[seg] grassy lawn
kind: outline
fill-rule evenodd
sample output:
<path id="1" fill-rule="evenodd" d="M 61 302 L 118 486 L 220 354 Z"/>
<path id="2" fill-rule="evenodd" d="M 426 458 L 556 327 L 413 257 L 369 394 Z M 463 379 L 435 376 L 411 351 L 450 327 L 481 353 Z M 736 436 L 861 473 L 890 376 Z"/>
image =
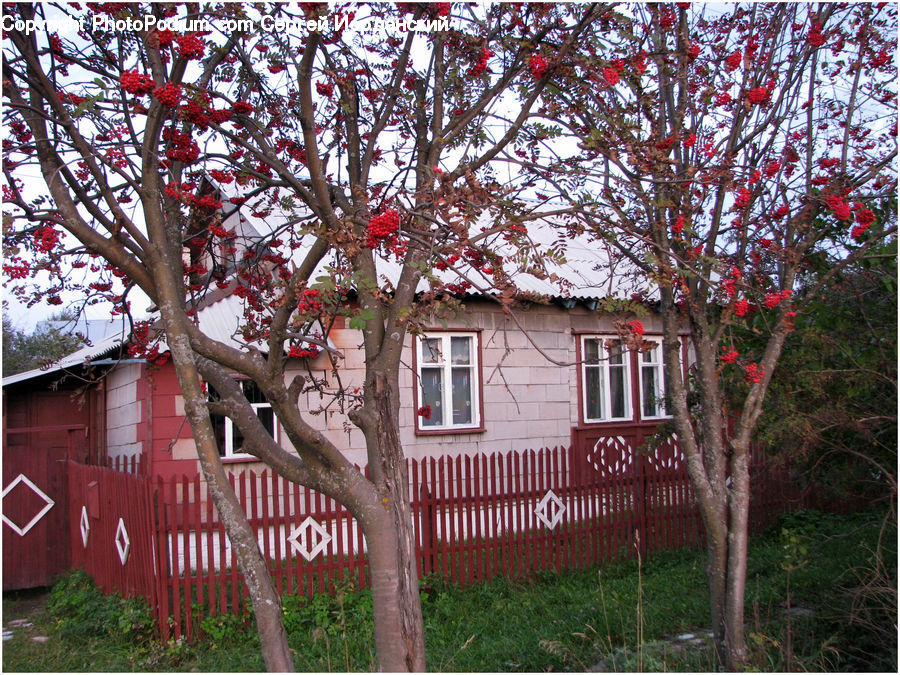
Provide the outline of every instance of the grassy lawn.
<path id="1" fill-rule="evenodd" d="M 710 671 L 717 668 L 708 640 L 709 623 L 704 576 L 704 555 L 698 550 L 657 553 L 640 564 L 631 558 L 595 569 L 562 573 L 544 573 L 522 584 L 501 579 L 461 591 L 430 578 L 423 596 L 429 669 L 436 671 L 648 670 Z M 896 529 L 882 531 L 883 521 L 877 512 L 840 517 L 801 511 L 752 542 L 748 568 L 747 631 L 755 668 L 767 671 L 787 669 L 896 672 Z M 263 664 L 250 618 L 222 617 L 204 620 L 205 640 L 196 644 L 154 642 L 149 614 L 138 602 L 100 597 L 83 576 L 75 574 L 57 586 L 31 627 L 13 628 L 13 637 L 3 644 L 4 671 L 261 671 Z M 285 622 L 299 671 L 374 670 L 371 595 L 346 589 L 337 596 L 285 597 Z M 24 600 L 4 597 L 4 626 L 23 609 Z M 885 546 L 882 573 L 876 575 L 872 559 L 880 538 Z M 48 638 L 46 642 L 31 641 L 36 635 Z"/>

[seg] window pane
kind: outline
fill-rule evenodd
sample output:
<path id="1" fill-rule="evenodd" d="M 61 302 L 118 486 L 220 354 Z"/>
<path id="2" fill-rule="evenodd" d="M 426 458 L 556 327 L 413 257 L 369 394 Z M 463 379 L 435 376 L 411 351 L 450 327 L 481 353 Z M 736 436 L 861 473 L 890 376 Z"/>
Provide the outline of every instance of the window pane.
<path id="1" fill-rule="evenodd" d="M 471 374 L 469 368 L 452 368 L 452 400 L 453 414 L 452 416 L 453 424 L 469 424 L 473 422 L 473 409 L 471 393 Z"/>
<path id="2" fill-rule="evenodd" d="M 454 365 L 468 365 L 471 363 L 470 352 L 471 337 L 451 337 L 451 363 Z"/>
<path id="3" fill-rule="evenodd" d="M 240 453 L 244 440 L 244 438 L 237 424 L 231 423 L 232 433 L 232 448 L 230 448 L 230 454 Z"/>
<path id="4" fill-rule="evenodd" d="M 623 366 L 612 366 L 609 368 L 610 388 L 610 392 L 611 418 L 622 418 L 626 416 L 626 402 L 625 371 Z M 621 359 L 621 352 L 618 357 Z"/>
<path id="5" fill-rule="evenodd" d="M 646 366 L 641 368 L 642 382 L 643 416 L 648 417 L 652 417 L 659 416 L 661 411 L 658 398 L 661 393 L 658 386 L 658 379 L 659 375 L 657 367 L 653 366 Z"/>
<path id="6" fill-rule="evenodd" d="M 623 351 L 621 343 L 619 341 L 615 341 L 609 348 L 608 352 L 609 354 L 609 362 L 611 365 L 616 364 L 623 364 Z"/>
<path id="7" fill-rule="evenodd" d="M 421 424 L 423 427 L 432 426 L 438 426 L 443 424 L 443 414 L 441 402 L 441 377 L 442 371 L 438 368 L 423 368 L 421 372 L 422 402 L 422 406 L 430 406 L 431 410 L 430 420 L 420 416 Z"/>
<path id="8" fill-rule="evenodd" d="M 221 456 L 225 456 L 226 452 L 225 445 L 225 417 L 220 415 L 211 415 L 210 417 L 220 457 Z"/>
<path id="9" fill-rule="evenodd" d="M 599 362 L 599 340 L 595 339 L 586 339 L 584 342 L 585 352 L 584 359 L 587 364 L 595 364 Z"/>
<path id="10" fill-rule="evenodd" d="M 267 402 L 263 394 L 260 390 L 256 383 L 250 380 L 245 380 L 241 383 L 244 394 L 249 402 L 252 404 L 265 403 Z"/>
<path id="11" fill-rule="evenodd" d="M 268 433 L 274 437 L 274 431 L 275 427 L 274 422 L 274 413 L 271 407 L 267 406 L 265 407 L 257 407 L 256 412 L 257 416 Z"/>
<path id="12" fill-rule="evenodd" d="M 601 390 L 602 380 L 602 370 L 598 367 L 585 367 L 585 394 L 587 407 L 586 412 L 587 419 L 603 419 Z"/>
<path id="13" fill-rule="evenodd" d="M 436 364 L 441 362 L 441 338 L 427 338 L 422 340 L 422 357 L 424 363 Z"/>

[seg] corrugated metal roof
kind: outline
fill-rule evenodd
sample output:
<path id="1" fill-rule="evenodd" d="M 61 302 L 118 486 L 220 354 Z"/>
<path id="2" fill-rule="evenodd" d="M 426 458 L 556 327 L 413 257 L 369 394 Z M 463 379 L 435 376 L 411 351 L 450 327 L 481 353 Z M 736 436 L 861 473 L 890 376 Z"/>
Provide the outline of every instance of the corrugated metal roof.
<path id="1" fill-rule="evenodd" d="M 627 298 L 634 293 L 647 291 L 646 282 L 641 283 L 633 265 L 610 245 L 592 240 L 584 234 L 571 235 L 561 228 L 563 218 L 551 214 L 526 223 L 529 239 L 537 251 L 552 253 L 538 258 L 532 250 L 522 250 L 505 241 L 500 234 L 493 235 L 488 247 L 504 258 L 504 268 L 518 289 L 525 293 L 553 298 L 586 300 L 609 298 Z M 249 343 L 244 340 L 239 329 L 244 312 L 243 299 L 230 293 L 197 312 L 197 320 L 203 332 L 218 341 L 239 349 L 253 347 L 265 351 L 266 345 L 260 342 Z M 125 337 L 121 334 L 111 336 L 66 357 L 50 368 L 34 370 L 3 379 L 3 386 L 81 364 L 110 352 L 125 342 Z M 467 265 L 457 265 L 457 269 L 434 272 L 445 283 L 457 283 L 464 279 L 474 284 L 467 294 L 493 293 L 490 276 Z M 274 213 L 264 219 L 247 214 L 233 215 L 226 220 L 229 228 L 237 226 L 244 234 L 257 233 L 263 238 L 287 220 L 283 214 Z M 403 266 L 394 260 L 376 256 L 379 285 L 392 286 L 398 282 Z M 307 236 L 293 255 L 293 261 L 298 265 L 314 242 L 312 236 Z M 470 228 L 473 236 L 494 224 L 485 215 Z M 319 265 L 312 278 L 325 273 L 325 268 L 335 263 L 330 253 Z M 422 279 L 418 291 L 428 291 L 428 279 Z M 537 208 L 550 209 L 545 203 Z"/>
<path id="2" fill-rule="evenodd" d="M 123 333 L 119 333 L 108 336 L 90 346 L 85 347 L 61 359 L 57 362 L 47 367 L 32 370 L 3 378 L 3 386 L 9 385 L 44 375 L 50 373 L 62 371 L 66 369 L 76 367 L 97 359 L 110 353 L 122 345 L 125 339 Z"/>

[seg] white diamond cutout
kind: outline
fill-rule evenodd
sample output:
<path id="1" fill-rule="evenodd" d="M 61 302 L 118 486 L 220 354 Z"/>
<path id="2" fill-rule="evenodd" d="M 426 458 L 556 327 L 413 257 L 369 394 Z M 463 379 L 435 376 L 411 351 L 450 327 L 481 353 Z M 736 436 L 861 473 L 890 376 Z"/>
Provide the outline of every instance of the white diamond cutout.
<path id="1" fill-rule="evenodd" d="M 122 565 L 125 565 L 129 555 L 130 549 L 130 542 L 123 518 L 119 518 L 115 539 L 116 548 L 117 548 Z"/>
<path id="2" fill-rule="evenodd" d="M 87 506 L 82 506 L 80 521 L 80 530 L 84 547 L 87 548 L 87 546 L 90 530 L 90 525 L 86 507 Z"/>
<path id="3" fill-rule="evenodd" d="M 332 538 L 325 528 L 309 515 L 302 524 L 293 529 L 288 540 L 293 548 L 303 556 L 308 562 L 317 556 L 325 549 Z M 311 549 L 309 544 L 313 541 L 309 535 L 309 530 L 313 530 L 318 536 L 318 541 Z"/>
<path id="4" fill-rule="evenodd" d="M 538 504 L 534 512 L 540 521 L 546 525 L 549 529 L 553 530 L 561 521 L 566 508 L 563 502 L 552 490 L 548 491 Z"/>
<path id="5" fill-rule="evenodd" d="M 2 520 L 19 535 L 23 536 L 38 523 L 41 519 L 56 503 L 41 490 L 28 478 L 23 474 L 19 474 L 3 491 L 0 498 L 5 498 L 7 494 L 15 488 L 19 483 L 23 483 L 29 488 L 41 499 L 45 502 L 45 506 L 25 525 L 21 527 L 10 519 L 3 512 Z"/>

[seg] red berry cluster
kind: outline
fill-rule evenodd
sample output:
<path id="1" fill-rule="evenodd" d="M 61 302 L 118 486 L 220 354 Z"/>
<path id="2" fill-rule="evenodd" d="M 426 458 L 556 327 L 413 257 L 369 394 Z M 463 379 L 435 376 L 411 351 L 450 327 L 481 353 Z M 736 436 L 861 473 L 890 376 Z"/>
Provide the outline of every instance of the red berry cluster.
<path id="1" fill-rule="evenodd" d="M 59 241 L 60 233 L 52 227 L 48 225 L 44 225 L 37 228 L 34 232 L 34 240 L 38 251 L 42 253 L 47 253 L 55 248 Z"/>
<path id="2" fill-rule="evenodd" d="M 177 49 L 180 55 L 186 60 L 202 59 L 205 51 L 205 46 L 201 40 L 194 34 L 189 34 L 182 36 L 176 37 Z"/>
<path id="3" fill-rule="evenodd" d="M 875 213 L 869 209 L 864 207 L 862 203 L 856 202 L 853 207 L 856 212 L 856 219 L 857 225 L 851 230 L 851 236 L 855 239 L 859 240 L 875 220 Z"/>
<path id="4" fill-rule="evenodd" d="M 206 107 L 196 100 L 190 100 L 180 110 L 182 118 L 194 124 L 200 131 L 204 131 L 208 128 L 211 118 Z"/>
<path id="5" fill-rule="evenodd" d="M 143 95 L 151 93 L 155 87 L 155 83 L 149 75 L 138 73 L 137 70 L 131 70 L 123 73 L 120 79 L 120 83 L 126 92 L 136 95 Z"/>
<path id="6" fill-rule="evenodd" d="M 833 213 L 838 220 L 846 221 L 851 219 L 851 210 L 850 205 L 846 202 L 842 196 L 833 194 L 826 197 L 826 202 Z"/>
<path id="7" fill-rule="evenodd" d="M 750 363 L 742 367 L 744 368 L 745 374 L 745 379 L 748 384 L 752 384 L 759 383 L 763 378 L 764 370 L 755 363 Z"/>
<path id="8" fill-rule="evenodd" d="M 222 203 L 210 194 L 205 194 L 200 197 L 192 196 L 192 201 L 195 206 L 200 209 L 205 209 L 215 211 L 221 208 Z"/>
<path id="9" fill-rule="evenodd" d="M 330 99 L 332 97 L 334 89 L 334 84 L 330 83 L 316 82 L 316 90 L 318 94 L 326 97 Z"/>
<path id="10" fill-rule="evenodd" d="M 641 321 L 636 320 L 632 320 L 627 323 L 627 325 L 631 330 L 634 335 L 639 336 L 644 336 L 644 327 Z"/>
<path id="11" fill-rule="evenodd" d="M 750 90 L 747 94 L 748 100 L 753 104 L 761 104 L 768 100 L 770 96 L 770 91 L 766 86 L 762 86 Z"/>
<path id="12" fill-rule="evenodd" d="M 320 293 L 318 289 L 312 289 L 308 288 L 303 291 L 301 295 L 301 299 L 298 304 L 298 312 L 302 314 L 316 314 L 321 312 L 323 306 L 321 301 L 319 299 Z"/>
<path id="13" fill-rule="evenodd" d="M 611 86 L 616 85 L 619 81 L 619 73 L 616 69 L 607 67 L 602 70 L 603 77 L 607 84 Z"/>
<path id="14" fill-rule="evenodd" d="M 743 59 L 742 51 L 738 50 L 729 55 L 726 60 L 726 69 L 728 72 L 732 72 L 740 67 Z"/>
<path id="15" fill-rule="evenodd" d="M 167 150 L 166 155 L 167 158 L 174 161 L 180 161 L 186 164 L 194 163 L 200 155 L 199 147 L 189 134 L 167 129 L 168 134 L 164 133 L 164 139 L 172 141 L 172 146 Z"/>
<path id="16" fill-rule="evenodd" d="M 535 80 L 539 80 L 545 73 L 548 67 L 548 62 L 544 57 L 538 54 L 534 54 L 529 61 L 529 68 L 532 76 Z"/>
<path id="17" fill-rule="evenodd" d="M 375 249 L 383 241 L 395 234 L 399 228 L 399 215 L 397 211 L 393 209 L 388 209 L 370 220 L 368 228 L 368 248 Z"/>
<path id="18" fill-rule="evenodd" d="M 494 52 L 483 46 L 478 62 L 473 65 L 468 69 L 467 74 L 471 76 L 478 76 L 487 70 L 487 64 L 490 57 L 494 55 Z"/>
<path id="19" fill-rule="evenodd" d="M 766 295 L 763 303 L 766 308 L 769 309 L 776 307 L 783 300 L 789 298 L 792 294 L 792 289 L 785 289 L 783 291 Z"/>
<path id="20" fill-rule="evenodd" d="M 417 414 L 427 420 L 431 420 L 432 410 L 430 405 L 426 405 L 418 408 Z"/>
<path id="21" fill-rule="evenodd" d="M 253 105 L 246 101 L 239 100 L 234 103 L 231 109 L 232 113 L 237 114 L 243 114 L 248 115 L 253 113 L 255 109 Z"/>
<path id="22" fill-rule="evenodd" d="M 155 33 L 160 50 L 170 46 L 176 38 L 175 34 L 171 29 L 156 30 Z"/>
<path id="23" fill-rule="evenodd" d="M 309 344 L 308 348 L 302 348 L 296 345 L 292 345 L 289 350 L 289 356 L 293 358 L 315 358 L 319 353 L 319 348 L 315 345 Z"/>
<path id="24" fill-rule="evenodd" d="M 210 119 L 217 124 L 221 124 L 230 119 L 234 114 L 232 110 L 226 109 L 214 109 L 209 112 Z"/>
<path id="25" fill-rule="evenodd" d="M 182 90 L 180 85 L 170 82 L 163 86 L 154 90 L 153 95 L 159 100 L 161 104 L 169 108 L 176 108 L 181 100 Z"/>
<path id="26" fill-rule="evenodd" d="M 723 354 L 720 356 L 720 360 L 724 363 L 734 363 L 737 359 L 739 355 L 738 351 L 733 348 L 734 347 L 730 348 L 724 345 L 722 347 Z"/>

